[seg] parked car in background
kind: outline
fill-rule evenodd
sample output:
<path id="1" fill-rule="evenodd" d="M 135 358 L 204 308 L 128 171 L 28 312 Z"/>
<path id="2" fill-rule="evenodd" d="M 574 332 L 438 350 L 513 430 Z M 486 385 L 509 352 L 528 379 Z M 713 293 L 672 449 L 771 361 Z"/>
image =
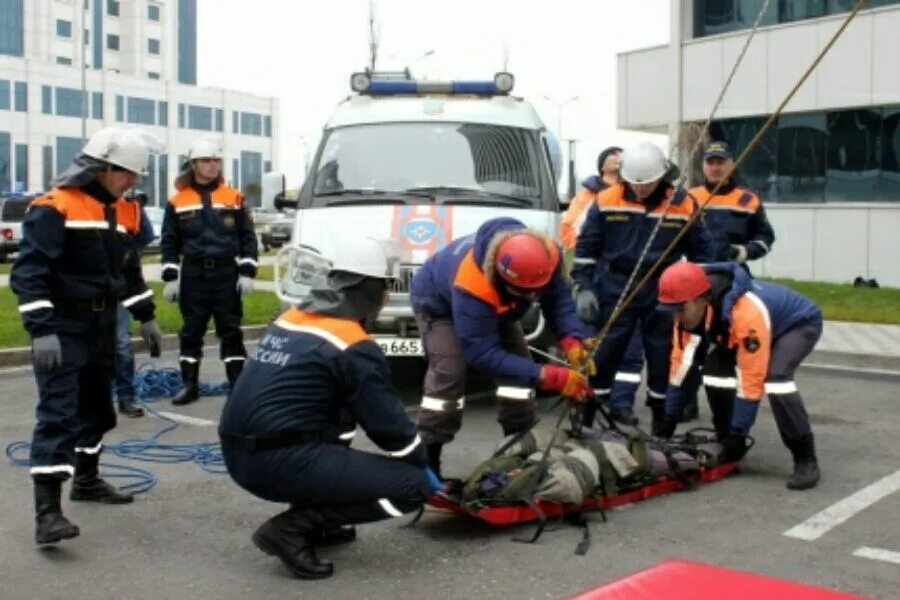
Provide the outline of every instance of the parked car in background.
<path id="1" fill-rule="evenodd" d="M 277 218 L 268 222 L 264 227 L 260 239 L 263 251 L 268 251 L 273 248 L 279 248 L 289 243 L 291 239 L 295 215 L 295 211 L 288 210 L 283 213 L 279 213 Z"/>
<path id="2" fill-rule="evenodd" d="M 25 194 L 15 193 L 0 195 L 0 263 L 7 262 L 18 251 L 22 233 L 22 223 L 29 203 L 39 194 Z"/>

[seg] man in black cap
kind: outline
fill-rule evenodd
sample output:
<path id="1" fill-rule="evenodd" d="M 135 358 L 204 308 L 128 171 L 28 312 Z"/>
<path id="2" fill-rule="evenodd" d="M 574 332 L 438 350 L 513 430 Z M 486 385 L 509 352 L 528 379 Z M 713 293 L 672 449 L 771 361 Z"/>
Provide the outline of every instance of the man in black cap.
<path id="1" fill-rule="evenodd" d="M 610 186 L 619 182 L 619 158 L 623 149 L 616 146 L 609 146 L 599 154 L 597 162 L 598 175 L 593 175 L 585 179 L 582 183 L 582 188 L 570 202 L 569 206 L 562 218 L 560 236 L 563 247 L 567 250 L 573 250 L 580 230 L 584 222 L 589 207 L 596 199 L 597 194 Z"/>

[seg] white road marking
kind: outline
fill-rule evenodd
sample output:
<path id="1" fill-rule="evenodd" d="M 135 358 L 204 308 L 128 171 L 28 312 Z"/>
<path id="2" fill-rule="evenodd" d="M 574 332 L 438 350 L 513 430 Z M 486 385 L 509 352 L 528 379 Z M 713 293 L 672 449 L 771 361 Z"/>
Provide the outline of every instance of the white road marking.
<path id="1" fill-rule="evenodd" d="M 900 565 L 900 552 L 897 552 L 883 549 L 867 547 L 864 546 L 859 548 L 853 552 L 854 556 L 892 563 Z"/>
<path id="2" fill-rule="evenodd" d="M 860 512 L 884 498 L 900 489 L 900 469 L 834 504 L 798 525 L 784 532 L 782 535 L 808 541 L 814 541 Z"/>
<path id="3" fill-rule="evenodd" d="M 900 376 L 900 371 L 896 370 L 864 368 L 853 366 L 846 366 L 830 364 L 810 363 L 803 363 L 800 368 L 807 368 L 819 370 L 834 371 L 849 372 L 876 375 L 885 376 Z"/>
<path id="4" fill-rule="evenodd" d="M 203 426 L 216 426 L 218 422 L 214 421 L 166 411 L 156 411 L 156 412 L 159 416 L 179 422 L 192 425 Z"/>

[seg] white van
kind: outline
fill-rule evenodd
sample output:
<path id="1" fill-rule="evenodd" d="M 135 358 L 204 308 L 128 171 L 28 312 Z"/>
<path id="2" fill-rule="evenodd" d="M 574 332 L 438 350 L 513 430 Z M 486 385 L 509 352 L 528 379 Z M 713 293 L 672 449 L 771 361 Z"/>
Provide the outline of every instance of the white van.
<path id="1" fill-rule="evenodd" d="M 556 188 L 560 159 L 558 142 L 547 130 L 528 101 L 510 95 L 514 78 L 508 73 L 498 73 L 492 81 L 419 82 L 405 76 L 386 78 L 370 73 L 358 73 L 350 79 L 355 94 L 340 103 L 325 127 L 320 145 L 296 203 L 283 200 L 284 178 L 282 174 L 266 174 L 263 187 L 263 201 L 265 208 L 297 207 L 291 244 L 280 252 L 276 264 L 276 290 L 282 301 L 296 304 L 309 289 L 310 251 L 333 259 L 332 241 L 352 235 L 395 240 L 405 255 L 399 280 L 373 332 L 387 356 L 414 356 L 422 353 L 407 293 L 411 275 L 430 256 L 456 238 L 472 234 L 485 220 L 502 215 L 514 217 L 554 237 L 558 235 L 559 203 Z M 533 337 L 541 332 L 538 311 L 526 328 Z"/>

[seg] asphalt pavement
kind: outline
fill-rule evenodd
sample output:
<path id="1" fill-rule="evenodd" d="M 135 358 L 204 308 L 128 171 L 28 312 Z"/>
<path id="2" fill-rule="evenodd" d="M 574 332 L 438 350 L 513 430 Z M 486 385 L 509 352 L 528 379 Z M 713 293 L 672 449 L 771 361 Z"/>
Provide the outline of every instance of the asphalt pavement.
<path id="1" fill-rule="evenodd" d="M 26 468 L 0 465 L 0 595 L 4 600 L 67 598 L 369 598 L 561 598 L 675 556 L 853 592 L 875 598 L 896 598 L 900 573 L 900 541 L 900 446 L 897 441 L 900 379 L 893 375 L 803 368 L 798 377 L 816 432 L 823 478 L 816 490 L 792 493 L 783 487 L 792 463 L 778 437 L 768 405 L 763 406 L 753 433 L 758 442 L 737 475 L 705 486 L 609 511 L 607 523 L 591 515 L 592 546 L 585 557 L 573 554 L 582 532 L 569 526 L 547 533 L 533 546 L 511 541 L 514 535 L 531 532 L 529 527 L 495 528 L 469 518 L 429 512 L 412 528 L 403 527 L 409 516 L 360 527 L 356 543 L 320 552 L 336 564 L 336 576 L 316 583 L 292 579 L 279 561 L 258 551 L 249 540 L 253 529 L 283 507 L 251 497 L 223 475 L 210 474 L 192 463 L 151 465 L 104 454 L 103 463 L 127 464 L 152 470 L 159 479 L 157 486 L 128 506 L 104 506 L 64 503 L 65 513 L 82 528 L 81 536 L 44 550 L 35 547 L 31 487 Z M 449 475 L 466 473 L 487 456 L 501 436 L 491 401 L 468 403 L 461 436 L 445 451 Z M 29 438 L 33 424 L 35 385 L 28 367 L 0 371 L 0 438 L 5 443 Z M 215 426 L 224 399 L 218 396 L 182 408 L 158 401 L 153 408 L 178 416 L 182 424 L 163 439 L 199 442 L 215 440 Z M 167 424 L 159 418 L 122 419 L 106 442 L 152 435 Z M 414 418 L 421 369 L 414 361 L 396 365 L 396 379 Z M 225 378 L 217 360 L 203 363 L 202 380 L 216 382 Z M 175 355 L 167 352 L 160 364 L 175 365 Z M 542 421 L 548 428 L 555 418 L 547 413 Z M 373 448 L 362 435 L 358 447 Z"/>

